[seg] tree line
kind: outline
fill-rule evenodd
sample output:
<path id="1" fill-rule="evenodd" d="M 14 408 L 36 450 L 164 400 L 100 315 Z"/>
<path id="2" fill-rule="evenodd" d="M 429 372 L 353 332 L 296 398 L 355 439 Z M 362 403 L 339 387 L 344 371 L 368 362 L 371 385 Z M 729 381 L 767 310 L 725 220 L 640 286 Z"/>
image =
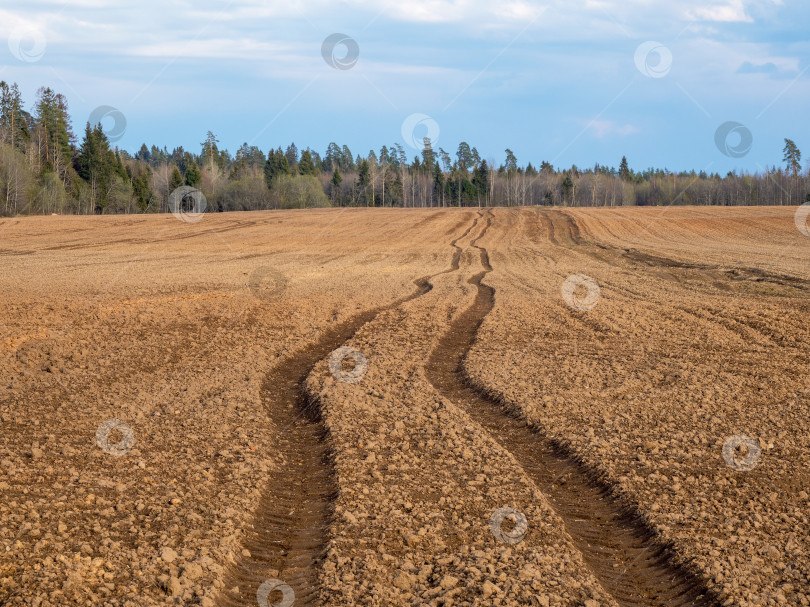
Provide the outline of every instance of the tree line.
<path id="1" fill-rule="evenodd" d="M 101 124 L 85 124 L 81 139 L 74 134 L 66 98 L 47 87 L 39 88 L 31 113 L 26 111 L 18 85 L 0 82 L 0 215 L 63 213 L 82 214 L 168 212 L 170 194 L 183 185 L 199 189 L 207 198 L 207 211 L 221 211 L 340 206 L 384 206 L 417 207 L 542 205 L 599 206 L 692 204 L 701 205 L 792 205 L 810 201 L 810 173 L 802 170 L 800 150 L 792 140 L 786 138 L 782 164 L 754 173 L 671 172 L 666 169 L 633 170 L 624 156 L 617 168 L 607 166 L 556 168 L 547 162 L 522 165 L 508 148 L 501 164 L 482 158 L 477 149 L 462 141 L 452 155 L 425 137 L 421 152 L 410 158 L 399 142 L 355 156 L 347 146 L 331 142 L 323 154 L 309 148 L 299 150 L 294 143 L 265 152 L 245 142 L 234 154 L 219 147 L 219 139 L 209 130 L 197 153 L 177 147 L 172 150 L 144 144 L 133 154 L 112 145 Z"/>

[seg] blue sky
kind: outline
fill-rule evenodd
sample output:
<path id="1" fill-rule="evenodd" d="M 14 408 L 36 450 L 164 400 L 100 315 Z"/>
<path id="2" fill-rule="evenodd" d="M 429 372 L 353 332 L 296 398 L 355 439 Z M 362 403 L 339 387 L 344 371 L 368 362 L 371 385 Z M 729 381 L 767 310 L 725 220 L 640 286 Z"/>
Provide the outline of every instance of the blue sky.
<path id="1" fill-rule="evenodd" d="M 291 142 L 323 152 L 330 141 L 348 145 L 355 154 L 403 141 L 402 125 L 413 113 L 426 115 L 415 135 L 438 129 L 438 145 L 453 154 L 462 139 L 477 147 L 483 157 L 502 164 L 506 147 L 512 148 L 521 164 L 546 160 L 557 166 L 617 165 L 624 154 L 636 170 L 650 166 L 724 172 L 735 169 L 755 171 L 780 162 L 784 137 L 794 139 L 810 161 L 810 39 L 810 2 L 785 0 L 568 0 L 483 2 L 479 0 L 366 0 L 269 2 L 265 0 L 145 0 L 128 4 L 98 0 L 25 0 L 0 5 L 0 67 L 0 79 L 18 82 L 30 107 L 39 85 L 49 86 L 67 96 L 77 133 L 97 106 L 113 106 L 126 117 L 127 129 L 117 145 L 133 152 L 143 143 L 197 150 L 210 129 L 232 153 L 244 141 L 266 150 Z M 322 42 L 332 33 L 343 33 L 356 41 L 360 55 L 351 69 L 334 69 L 322 58 Z M 746 155 L 726 156 L 715 145 L 715 130 L 732 120 L 749 129 L 754 143 Z"/>

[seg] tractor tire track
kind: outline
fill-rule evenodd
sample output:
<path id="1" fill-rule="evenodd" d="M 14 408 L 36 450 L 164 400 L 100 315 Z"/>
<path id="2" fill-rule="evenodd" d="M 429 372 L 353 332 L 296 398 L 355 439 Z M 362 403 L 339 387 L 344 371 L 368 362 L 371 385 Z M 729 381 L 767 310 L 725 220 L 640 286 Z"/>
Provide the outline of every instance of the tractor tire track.
<path id="1" fill-rule="evenodd" d="M 581 248 L 585 253 L 598 260 L 616 266 L 621 258 L 635 264 L 634 269 L 651 270 L 674 270 L 674 274 L 661 274 L 660 277 L 680 283 L 683 277 L 677 272 L 690 271 L 701 277 L 709 284 L 718 280 L 734 283 L 752 283 L 771 284 L 781 287 L 798 291 L 810 291 L 810 283 L 807 279 L 753 267 L 721 265 L 682 261 L 660 255 L 644 252 L 631 247 L 619 247 L 587 239 L 575 218 L 563 210 L 553 210 L 547 219 L 552 233 L 551 240 L 556 245 L 561 239 Z M 562 235 L 562 239 L 556 237 Z"/>
<path id="2" fill-rule="evenodd" d="M 476 244 L 485 231 L 470 244 L 480 251 L 483 270 L 470 278 L 469 283 L 478 289 L 474 304 L 454 321 L 433 352 L 426 368 L 428 379 L 443 396 L 458 404 L 504 448 L 510 452 L 557 512 L 586 564 L 605 590 L 623 607 L 658 606 L 676 607 L 689 606 L 715 606 L 721 603 L 707 588 L 705 581 L 687 567 L 676 564 L 673 548 L 658 541 L 654 531 L 631 506 L 621 502 L 598 472 L 588 467 L 573 453 L 557 441 L 542 434 L 518 415 L 505 409 L 494 399 L 476 387 L 463 371 L 464 358 L 472 346 L 481 323 L 495 305 L 495 290 L 481 282 L 492 269 L 486 249 Z"/>
<path id="3" fill-rule="evenodd" d="M 449 268 L 436 274 L 415 280 L 416 291 L 388 305 L 362 312 L 323 332 L 317 342 L 294 353 L 267 375 L 262 388 L 262 396 L 274 424 L 278 429 L 278 457 L 280 464 L 267 481 L 251 524 L 244 531 L 240 550 L 227 569 L 224 578 L 224 586 L 218 594 L 216 604 L 221 607 L 254 607 L 257 603 L 257 592 L 263 582 L 269 579 L 277 579 L 293 588 L 295 607 L 317 605 L 320 593 L 319 567 L 324 555 L 335 499 L 338 493 L 329 434 L 323 422 L 318 397 L 304 390 L 305 381 L 316 364 L 349 339 L 363 326 L 371 321 L 379 314 L 422 296 L 432 289 L 431 279 L 439 275 L 458 271 L 463 250 L 456 243 L 469 235 L 480 220 L 479 215 L 463 234 L 450 243 L 454 250 Z M 267 602 L 271 605 L 281 597 L 280 591 L 274 591 Z"/>

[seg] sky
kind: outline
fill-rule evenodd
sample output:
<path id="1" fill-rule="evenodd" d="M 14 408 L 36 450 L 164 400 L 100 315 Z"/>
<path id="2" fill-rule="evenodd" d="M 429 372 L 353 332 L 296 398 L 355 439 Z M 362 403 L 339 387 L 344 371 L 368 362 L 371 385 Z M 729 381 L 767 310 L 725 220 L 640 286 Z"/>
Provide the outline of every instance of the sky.
<path id="1" fill-rule="evenodd" d="M 117 146 L 135 153 L 142 143 L 198 151 L 209 130 L 233 153 L 244 141 L 265 151 L 291 143 L 323 153 L 331 140 L 362 154 L 398 142 L 414 157 L 424 135 L 453 156 L 461 140 L 477 148 L 482 157 L 500 165 L 511 148 L 521 165 L 549 161 L 556 167 L 618 166 L 623 155 L 637 171 L 649 167 L 713 172 L 758 171 L 781 163 L 785 137 L 793 139 L 810 159 L 810 4 L 804 0 L 528 0 L 381 0 L 299 1 L 237 0 L 142 0 L 132 3 L 97 0 L 6 0 L 0 7 L 0 79 L 19 84 L 29 110 L 41 85 L 66 95 L 77 134 L 88 120 L 100 121 Z"/>

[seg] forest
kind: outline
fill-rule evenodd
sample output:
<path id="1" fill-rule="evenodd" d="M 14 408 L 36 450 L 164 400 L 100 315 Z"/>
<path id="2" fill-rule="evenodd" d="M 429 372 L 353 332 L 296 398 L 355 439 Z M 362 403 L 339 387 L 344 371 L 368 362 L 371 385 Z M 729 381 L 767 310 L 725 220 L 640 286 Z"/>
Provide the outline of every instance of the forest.
<path id="1" fill-rule="evenodd" d="M 293 143 L 265 151 L 245 143 L 233 153 L 220 147 L 216 135 L 207 131 L 198 153 L 177 147 L 172 150 L 144 144 L 134 153 L 116 148 L 101 124 L 84 124 L 79 135 L 74 132 L 66 97 L 47 87 L 39 88 L 31 112 L 26 110 L 18 85 L 0 82 L 0 215 L 145 213 L 170 211 L 171 193 L 186 185 L 204 194 L 207 212 L 339 206 L 387 206 L 414 207 L 544 205 L 553 206 L 740 205 L 794 205 L 810 201 L 810 172 L 802 170 L 800 149 L 787 138 L 780 163 L 755 173 L 674 172 L 655 168 L 633 170 L 624 156 L 617 167 L 602 166 L 558 168 L 545 161 L 521 165 L 513 152 L 507 148 L 502 163 L 487 161 L 471 144 L 461 141 L 453 155 L 425 138 L 422 151 L 410 158 L 401 144 L 396 143 L 356 155 L 346 146 L 331 142 L 322 154 L 310 148 L 300 149 Z"/>

